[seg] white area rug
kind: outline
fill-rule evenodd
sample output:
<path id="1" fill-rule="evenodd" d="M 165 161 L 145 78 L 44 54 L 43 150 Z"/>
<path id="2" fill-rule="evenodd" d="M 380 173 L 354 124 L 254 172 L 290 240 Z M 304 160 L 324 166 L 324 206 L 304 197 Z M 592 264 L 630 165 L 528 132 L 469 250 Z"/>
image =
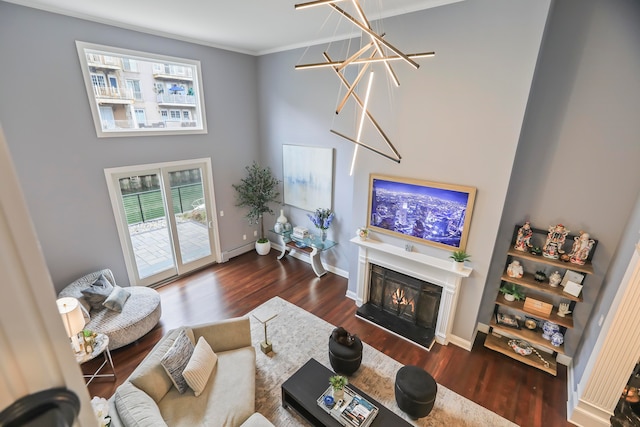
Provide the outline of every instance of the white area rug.
<path id="1" fill-rule="evenodd" d="M 312 357 L 331 369 L 328 357 L 328 338 L 334 326 L 306 311 L 276 296 L 250 312 L 253 342 L 256 349 L 257 367 L 256 390 L 256 410 L 264 415 L 277 427 L 309 425 L 294 412 L 284 409 L 281 404 L 281 384 Z M 350 382 L 366 392 L 388 408 L 416 426 L 516 426 L 516 425 L 483 407 L 451 391 L 439 384 L 435 405 L 429 416 L 416 421 L 410 420 L 397 406 L 394 395 L 394 384 L 395 376 L 402 364 L 364 343 L 363 362 L 358 371 L 349 378 Z M 264 338 L 264 327 L 252 314 L 263 320 L 277 314 L 275 318 L 268 322 L 268 336 L 273 345 L 273 352 L 266 355 L 260 351 L 260 343 Z"/>

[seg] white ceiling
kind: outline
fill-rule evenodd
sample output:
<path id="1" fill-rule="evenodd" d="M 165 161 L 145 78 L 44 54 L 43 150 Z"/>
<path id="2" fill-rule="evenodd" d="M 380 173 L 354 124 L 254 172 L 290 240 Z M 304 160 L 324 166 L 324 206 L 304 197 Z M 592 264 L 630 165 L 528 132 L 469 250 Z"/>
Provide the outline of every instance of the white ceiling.
<path id="1" fill-rule="evenodd" d="M 17 4 L 125 28 L 254 55 L 266 54 L 343 38 L 359 33 L 356 27 L 327 6 L 295 10 L 294 5 L 309 0 L 185 0 L 181 1 L 159 0 L 117 0 L 103 1 L 71 0 L 5 0 Z M 370 21 L 456 2 L 461 0 L 359 0 Z M 349 1 L 343 1 L 342 8 L 356 16 Z"/>

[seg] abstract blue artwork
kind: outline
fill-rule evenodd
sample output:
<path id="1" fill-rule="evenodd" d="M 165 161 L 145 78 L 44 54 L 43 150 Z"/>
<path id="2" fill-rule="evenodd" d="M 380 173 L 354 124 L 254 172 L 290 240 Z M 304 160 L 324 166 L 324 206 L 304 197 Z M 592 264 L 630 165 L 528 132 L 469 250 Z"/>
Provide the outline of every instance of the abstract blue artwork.
<path id="1" fill-rule="evenodd" d="M 318 208 L 332 208 L 333 173 L 333 149 L 329 148 L 289 145 L 283 145 L 283 161 L 284 203 L 308 211 L 314 211 Z"/>

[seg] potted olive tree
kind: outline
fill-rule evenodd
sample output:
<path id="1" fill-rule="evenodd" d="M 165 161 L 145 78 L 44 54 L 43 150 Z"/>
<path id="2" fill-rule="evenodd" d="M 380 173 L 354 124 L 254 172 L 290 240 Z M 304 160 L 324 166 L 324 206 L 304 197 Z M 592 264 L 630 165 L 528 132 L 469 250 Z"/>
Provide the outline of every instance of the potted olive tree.
<path id="1" fill-rule="evenodd" d="M 274 177 L 270 169 L 261 167 L 254 161 L 252 165 L 246 167 L 247 175 L 241 180 L 240 184 L 232 184 L 233 188 L 237 191 L 237 201 L 236 206 L 249 208 L 249 211 L 246 216 L 250 224 L 259 224 L 259 237 L 255 245 L 256 251 L 261 255 L 267 255 L 271 247 L 270 241 L 265 237 L 263 219 L 264 213 L 274 214 L 273 210 L 269 207 L 270 203 L 278 202 L 280 194 L 278 188 L 280 181 Z"/>

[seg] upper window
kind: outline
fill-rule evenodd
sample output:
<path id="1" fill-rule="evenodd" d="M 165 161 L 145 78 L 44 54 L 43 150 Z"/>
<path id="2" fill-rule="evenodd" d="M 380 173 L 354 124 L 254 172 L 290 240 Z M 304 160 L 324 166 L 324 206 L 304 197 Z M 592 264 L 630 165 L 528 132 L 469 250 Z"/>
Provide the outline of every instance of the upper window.
<path id="1" fill-rule="evenodd" d="M 204 109 L 204 97 L 202 91 L 200 62 L 194 60 L 184 59 L 91 44 L 77 41 L 77 47 L 96 130 L 98 137 L 136 136 L 141 135 L 207 133 Z"/>

